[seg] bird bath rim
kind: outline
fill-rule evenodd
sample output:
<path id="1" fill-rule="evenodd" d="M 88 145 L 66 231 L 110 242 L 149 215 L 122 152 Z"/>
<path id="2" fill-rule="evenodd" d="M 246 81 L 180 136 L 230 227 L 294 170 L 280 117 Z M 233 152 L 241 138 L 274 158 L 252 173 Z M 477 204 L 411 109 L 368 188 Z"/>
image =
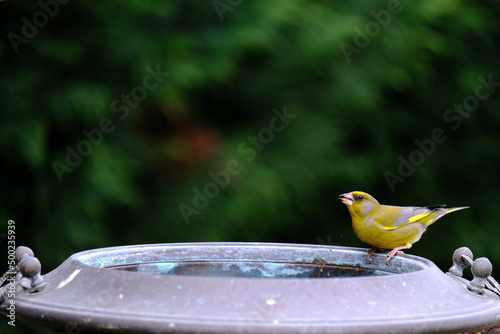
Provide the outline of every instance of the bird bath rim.
<path id="1" fill-rule="evenodd" d="M 337 278 L 354 277 L 361 278 L 375 275 L 408 274 L 429 268 L 433 263 L 426 259 L 404 254 L 404 258 L 398 256 L 386 265 L 385 260 L 385 254 L 373 254 L 369 260 L 365 260 L 367 255 L 363 249 L 351 247 L 335 246 L 326 246 L 328 252 L 335 253 L 338 257 L 332 258 L 325 254 L 325 246 L 317 245 L 306 245 L 274 243 L 228 242 L 219 243 L 215 242 L 193 243 L 151 244 L 112 247 L 89 250 L 73 254 L 71 258 L 91 267 L 113 269 L 128 265 L 163 264 L 162 258 L 168 248 L 168 262 L 188 263 L 206 263 L 219 262 L 234 266 L 237 263 L 247 263 L 251 266 L 256 263 L 265 263 L 277 266 L 283 265 L 298 266 L 302 265 L 325 266 L 331 265 L 343 267 L 354 270 L 368 270 L 367 276 L 348 275 L 329 277 L 327 278 Z M 191 275 L 183 273 L 179 275 L 224 278 L 231 277 L 237 279 L 257 278 L 276 279 L 284 279 L 305 278 L 312 279 L 320 277 L 309 276 L 293 277 L 294 273 L 277 275 L 271 268 L 270 273 L 261 275 L 233 276 L 229 272 L 224 276 L 196 274 Z M 310 251 L 315 249 L 319 252 L 314 254 Z M 159 274 L 170 274 L 165 271 Z M 170 275 L 178 275 L 176 271 Z M 298 252 L 299 248 L 303 252 Z"/>

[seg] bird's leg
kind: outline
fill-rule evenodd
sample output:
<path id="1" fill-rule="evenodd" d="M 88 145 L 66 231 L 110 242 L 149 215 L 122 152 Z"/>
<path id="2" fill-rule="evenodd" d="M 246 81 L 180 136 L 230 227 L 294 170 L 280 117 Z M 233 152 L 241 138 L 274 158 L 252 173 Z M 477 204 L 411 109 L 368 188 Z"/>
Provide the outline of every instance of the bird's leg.
<path id="1" fill-rule="evenodd" d="M 369 260 L 370 256 L 376 252 L 377 251 L 383 251 L 383 249 L 377 247 L 373 247 L 369 249 L 368 248 L 367 253 L 368 253 L 367 260 Z"/>
<path id="2" fill-rule="evenodd" d="M 391 260 L 393 258 L 398 254 L 404 254 L 403 249 L 408 249 L 411 247 L 405 246 L 400 246 L 402 247 L 397 247 L 390 251 L 387 255 L 386 264 L 388 264 L 389 260 Z"/>

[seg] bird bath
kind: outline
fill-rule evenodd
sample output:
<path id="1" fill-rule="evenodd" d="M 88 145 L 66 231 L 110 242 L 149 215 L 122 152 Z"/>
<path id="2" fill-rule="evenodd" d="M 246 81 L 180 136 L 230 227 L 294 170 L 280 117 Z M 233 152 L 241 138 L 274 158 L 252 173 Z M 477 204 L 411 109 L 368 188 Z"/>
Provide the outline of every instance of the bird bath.
<path id="1" fill-rule="evenodd" d="M 430 260 L 410 255 L 399 255 L 386 264 L 384 254 L 374 254 L 367 262 L 365 249 L 336 246 L 259 243 L 187 243 L 126 246 L 90 250 L 74 254 L 56 269 L 45 275 L 34 274 L 23 268 L 22 258 L 15 296 L 16 318 L 64 329 L 70 328 L 91 331 L 141 333 L 398 333 L 457 332 L 500 324 L 500 297 L 487 288 L 492 268 L 477 260 L 473 264 L 474 281 L 470 282 L 460 277 L 463 268 L 472 263 L 472 254 L 455 254 L 455 264 L 448 274 L 443 273 Z M 8 315 L 9 298 L 0 292 L 1 312 Z"/>

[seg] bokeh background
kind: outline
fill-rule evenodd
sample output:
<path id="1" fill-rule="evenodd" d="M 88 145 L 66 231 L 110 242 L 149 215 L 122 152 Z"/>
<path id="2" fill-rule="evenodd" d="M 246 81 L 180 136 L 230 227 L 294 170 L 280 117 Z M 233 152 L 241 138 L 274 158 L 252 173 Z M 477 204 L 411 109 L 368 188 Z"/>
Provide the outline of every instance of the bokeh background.
<path id="1" fill-rule="evenodd" d="M 1 42 L 0 47 L 0 149 L 2 190 L 0 194 L 1 272 L 6 271 L 7 251 L 5 235 L 9 218 L 16 222 L 16 244 L 30 246 L 42 262 L 44 273 L 51 271 L 73 253 L 93 248 L 132 244 L 208 241 L 283 242 L 368 247 L 354 236 L 346 207 L 337 200 L 340 193 L 364 189 L 384 204 L 471 206 L 469 210 L 454 213 L 435 223 L 408 253 L 430 258 L 443 270 L 448 270 L 454 249 L 468 245 L 477 257 L 486 256 L 493 262 L 495 278 L 500 279 L 500 187 L 498 175 L 500 132 L 500 4 L 495 1 L 308 1 L 304 0 L 128 1 L 6 1 L 0 3 Z M 221 186 L 214 187 L 213 175 L 219 175 Z M 432 135 L 441 128 L 439 143 Z M 284 123 L 276 114 L 288 115 Z M 199 193 L 209 193 L 204 201 Z M 423 150 L 416 141 L 427 144 Z"/>

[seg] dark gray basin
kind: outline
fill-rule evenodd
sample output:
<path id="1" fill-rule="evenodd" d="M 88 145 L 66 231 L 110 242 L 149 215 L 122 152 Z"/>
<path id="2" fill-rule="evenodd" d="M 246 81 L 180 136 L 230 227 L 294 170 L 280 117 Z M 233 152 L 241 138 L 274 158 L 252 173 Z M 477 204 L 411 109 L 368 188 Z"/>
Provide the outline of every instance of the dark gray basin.
<path id="1" fill-rule="evenodd" d="M 456 332 L 500 324 L 500 298 L 489 291 L 478 293 L 471 292 L 462 282 L 444 273 L 429 260 L 411 255 L 398 256 L 386 264 L 384 254 L 375 254 L 367 262 L 365 249 L 316 245 L 257 243 L 187 243 L 128 246 L 90 250 L 74 254 L 55 270 L 43 276 L 48 286 L 41 292 L 29 293 L 20 286 L 16 288 L 16 314 L 18 318 L 63 328 L 76 328 L 94 331 L 144 332 L 153 333 L 395 333 Z"/>

